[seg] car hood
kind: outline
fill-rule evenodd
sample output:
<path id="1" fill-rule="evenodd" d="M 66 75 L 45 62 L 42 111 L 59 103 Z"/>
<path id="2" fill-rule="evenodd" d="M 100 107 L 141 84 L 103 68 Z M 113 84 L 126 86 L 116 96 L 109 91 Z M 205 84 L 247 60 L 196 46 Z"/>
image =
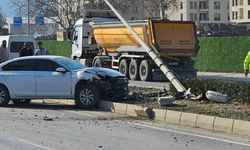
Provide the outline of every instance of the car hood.
<path id="1" fill-rule="evenodd" d="M 85 68 L 80 71 L 82 71 L 86 73 L 90 73 L 92 74 L 104 76 L 115 77 L 125 77 L 123 74 L 115 70 L 106 68 L 94 67 L 90 67 L 92 68 Z"/>

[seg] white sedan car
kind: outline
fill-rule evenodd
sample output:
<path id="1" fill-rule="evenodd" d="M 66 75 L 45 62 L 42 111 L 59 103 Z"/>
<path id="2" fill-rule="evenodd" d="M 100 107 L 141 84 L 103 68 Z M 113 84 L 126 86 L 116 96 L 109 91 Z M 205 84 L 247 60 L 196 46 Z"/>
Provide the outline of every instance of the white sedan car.
<path id="1" fill-rule="evenodd" d="M 126 77 L 119 72 L 111 69 L 94 67 L 90 68 L 84 66 L 72 59 L 60 56 L 30 56 L 26 57 L 16 58 L 0 64 L 0 106 L 6 106 L 11 99 L 14 104 L 28 104 L 31 99 L 74 99 L 77 105 L 83 108 L 90 108 L 96 105 L 100 97 L 114 99 L 127 97 L 128 91 L 128 81 Z"/>

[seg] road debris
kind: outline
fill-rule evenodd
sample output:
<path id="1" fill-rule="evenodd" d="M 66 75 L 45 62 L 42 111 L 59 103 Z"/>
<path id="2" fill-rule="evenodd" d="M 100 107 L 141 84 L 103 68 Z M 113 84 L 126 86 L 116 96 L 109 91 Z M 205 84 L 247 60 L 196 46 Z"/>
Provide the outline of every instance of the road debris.
<path id="1" fill-rule="evenodd" d="M 53 118 L 48 118 L 46 115 L 43 120 L 46 121 L 53 121 Z"/>

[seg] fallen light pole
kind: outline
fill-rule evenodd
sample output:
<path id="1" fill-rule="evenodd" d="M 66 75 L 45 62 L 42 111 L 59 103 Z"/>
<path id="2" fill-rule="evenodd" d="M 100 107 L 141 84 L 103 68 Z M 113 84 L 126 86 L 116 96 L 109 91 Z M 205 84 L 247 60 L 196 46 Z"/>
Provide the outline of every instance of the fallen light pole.
<path id="1" fill-rule="evenodd" d="M 177 78 L 172 72 L 169 68 L 163 61 L 157 53 L 147 45 L 135 31 L 129 24 L 118 12 L 111 4 L 108 0 L 104 0 L 105 2 L 120 20 L 127 28 L 135 38 L 148 54 L 151 58 L 161 70 L 165 75 L 168 79 L 173 85 L 179 93 L 179 97 L 184 98 L 196 97 L 189 91 L 191 90 L 189 87 L 188 91 L 185 87 Z M 174 98 L 172 97 L 159 97 L 158 100 L 159 101 L 163 100 L 164 102 L 164 98 L 167 102 L 168 100 L 170 101 Z M 221 102 L 221 100 L 219 101 L 216 100 L 216 95 L 214 98 L 213 96 L 213 101 Z M 226 102 L 228 99 L 229 98 L 225 98 Z M 222 96 L 221 94 L 220 96 Z M 210 96 L 210 93 L 209 94 Z"/>

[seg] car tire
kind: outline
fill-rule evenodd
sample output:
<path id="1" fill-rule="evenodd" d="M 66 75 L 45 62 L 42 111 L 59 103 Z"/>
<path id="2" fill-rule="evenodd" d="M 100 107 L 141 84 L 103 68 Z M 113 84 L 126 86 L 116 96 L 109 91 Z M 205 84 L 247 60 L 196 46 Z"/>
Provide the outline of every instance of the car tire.
<path id="1" fill-rule="evenodd" d="M 138 80 L 139 78 L 139 60 L 133 59 L 132 59 L 129 66 L 129 76 L 131 80 Z"/>
<path id="2" fill-rule="evenodd" d="M 82 108 L 87 109 L 93 108 L 98 102 L 99 100 L 99 92 L 97 88 L 95 86 L 91 85 L 83 85 L 78 88 L 80 89 L 77 89 L 75 100 L 76 105 Z"/>
<path id="3" fill-rule="evenodd" d="M 7 88 L 5 86 L 1 85 L 0 86 L 0 105 L 1 107 L 6 106 L 7 106 L 10 100 L 9 92 Z"/>
<path id="4" fill-rule="evenodd" d="M 128 67 L 128 63 L 126 59 L 122 59 L 120 62 L 119 67 L 119 72 L 121 72 L 124 76 L 129 77 L 129 73 L 127 72 L 129 72 Z"/>
<path id="5" fill-rule="evenodd" d="M 148 61 L 147 60 L 143 60 L 140 65 L 139 72 L 141 81 L 150 81 L 152 77 L 152 70 L 150 65 Z"/>
<path id="6" fill-rule="evenodd" d="M 11 101 L 15 104 L 13 105 L 26 105 L 30 104 L 31 100 L 32 99 L 18 99 L 17 100 L 13 100 Z"/>

